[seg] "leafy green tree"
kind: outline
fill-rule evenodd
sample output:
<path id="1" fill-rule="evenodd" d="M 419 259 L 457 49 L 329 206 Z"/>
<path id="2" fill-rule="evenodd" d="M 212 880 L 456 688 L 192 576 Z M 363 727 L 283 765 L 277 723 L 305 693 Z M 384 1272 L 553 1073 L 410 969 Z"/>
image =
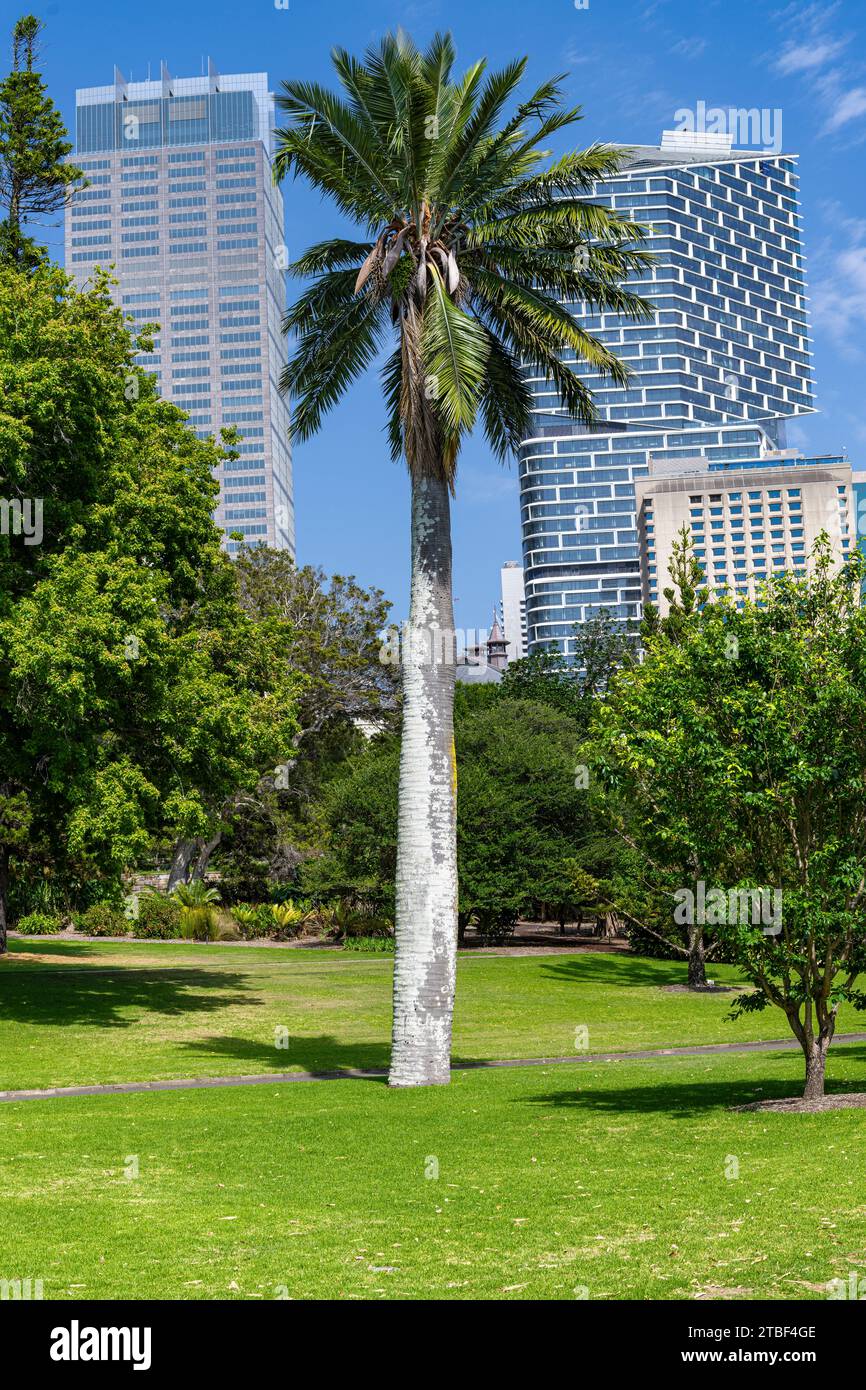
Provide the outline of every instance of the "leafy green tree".
<path id="1" fill-rule="evenodd" d="M 56 213 L 65 205 L 71 183 L 81 177 L 81 170 L 65 161 L 72 149 L 61 118 L 46 90 L 39 73 L 35 71 L 38 37 L 43 26 L 35 16 L 24 16 L 13 28 L 13 63 L 11 72 L 0 82 L 0 207 L 6 211 L 0 225 L 0 261 L 28 269 L 43 261 L 45 253 L 26 232 L 27 223 Z"/>
<path id="2" fill-rule="evenodd" d="M 58 268 L 38 266 L 29 271 L 0 266 L 0 497 L 6 499 L 0 533 L 0 950 L 5 947 L 9 875 L 55 874 L 75 902 L 119 893 L 124 870 L 150 854 L 155 837 L 204 835 L 214 822 L 211 807 L 241 787 L 252 788 L 294 736 L 297 681 L 280 636 L 252 623 L 240 606 L 236 571 L 223 552 L 212 516 L 221 451 L 212 441 L 198 441 L 178 409 L 156 396 L 152 379 L 132 366 L 135 349 L 103 276 L 81 293 Z"/>
<path id="3" fill-rule="evenodd" d="M 335 775 L 344 760 L 364 743 L 365 734 L 395 726 L 399 687 L 395 669 L 381 661 L 381 636 L 390 608 L 381 591 L 363 589 L 352 577 L 333 576 L 329 581 L 319 568 L 297 567 L 286 552 L 258 546 L 240 549 L 235 563 L 243 609 L 256 627 L 285 633 L 289 665 L 304 679 L 297 703 L 297 727 L 290 744 L 253 793 L 243 791 L 223 809 L 221 827 L 210 840 L 196 848 L 195 874 L 203 873 L 209 854 L 215 851 L 223 878 L 241 900 L 266 896 L 269 882 L 290 881 L 313 846 L 318 829 L 314 812 L 324 784 Z"/>
<path id="4" fill-rule="evenodd" d="M 325 414 L 391 341 L 382 376 L 392 457 L 405 457 L 412 490 L 410 614 L 402 645 L 403 731 L 396 895 L 396 939 L 391 1085 L 445 1084 L 449 1081 L 457 911 L 455 780 L 453 750 L 454 624 L 451 582 L 450 502 L 461 444 L 480 418 L 494 456 L 514 450 L 530 428 L 531 397 L 522 368 L 529 362 L 548 376 L 569 415 L 586 422 L 597 417 L 589 390 L 563 358 L 574 356 L 622 384 L 628 370 L 567 306 L 642 316 L 649 306 L 622 287 L 624 279 L 650 259 L 636 245 L 642 230 L 615 211 L 583 201 L 594 180 L 621 168 L 623 151 L 601 144 L 549 162 L 546 141 L 575 124 L 580 113 L 563 105 L 559 81 L 547 82 L 508 110 L 527 67 L 524 59 L 486 77 L 483 60 L 458 77 L 451 37 L 437 34 L 423 54 L 402 34 L 386 37 L 360 61 L 339 48 L 333 56 L 341 93 L 304 81 L 284 82 L 276 101 L 287 122 L 277 133 L 275 173 L 303 175 L 361 229 L 362 241 L 339 237 L 314 246 L 291 267 L 295 275 L 314 278 L 285 319 L 297 342 L 282 383 L 294 400 L 293 431 L 299 441 L 316 433 Z M 441 640 L 445 659 L 430 658 Z"/>
<path id="5" fill-rule="evenodd" d="M 672 583 L 662 590 L 668 605 L 666 616 L 661 618 L 657 607 L 649 603 L 645 604 L 642 631 L 644 638 L 648 640 L 662 632 L 671 640 L 676 642 L 685 623 L 709 597 L 704 581 L 704 569 L 693 552 L 691 532 L 687 525 L 683 525 L 672 545 L 671 556 L 668 568 Z"/>
<path id="6" fill-rule="evenodd" d="M 866 612 L 860 600 L 866 562 L 858 550 L 843 568 L 834 563 L 826 536 L 817 541 L 808 574 L 772 576 L 756 602 L 706 604 L 681 624 L 676 643 L 662 634 L 649 644 L 643 665 L 618 678 L 598 713 L 597 736 L 607 774 L 634 806 L 635 847 L 649 867 L 659 863 L 669 885 L 677 880 L 675 909 L 686 923 L 703 900 L 707 920 L 756 987 L 738 1001 L 737 1013 L 774 1006 L 783 1012 L 805 1055 L 807 1100 L 823 1096 L 826 1059 L 842 1001 L 866 1007 L 856 979 L 866 963 Z"/>
<path id="7" fill-rule="evenodd" d="M 530 656 L 509 664 L 497 689 L 505 699 L 524 698 L 540 701 L 568 714 L 582 730 L 588 729 L 596 699 L 603 695 L 611 678 L 617 670 L 634 662 L 636 635 L 628 625 L 613 617 L 607 609 L 602 609 L 587 622 L 574 626 L 575 646 L 573 659 L 567 658 L 555 644 L 533 652 Z"/>
<path id="8" fill-rule="evenodd" d="M 568 862 L 587 835 L 588 793 L 576 784 L 575 766 L 581 745 L 580 736 L 567 714 L 531 700 L 477 700 L 475 690 L 456 704 L 456 751 L 459 781 L 457 828 L 461 937 L 472 914 L 482 914 L 491 922 L 507 923 L 519 914 L 576 903 L 573 870 Z M 322 813 L 329 848 L 310 879 L 331 889 L 392 903 L 398 839 L 399 740 L 392 734 L 375 740 L 354 758 L 326 792 Z"/>

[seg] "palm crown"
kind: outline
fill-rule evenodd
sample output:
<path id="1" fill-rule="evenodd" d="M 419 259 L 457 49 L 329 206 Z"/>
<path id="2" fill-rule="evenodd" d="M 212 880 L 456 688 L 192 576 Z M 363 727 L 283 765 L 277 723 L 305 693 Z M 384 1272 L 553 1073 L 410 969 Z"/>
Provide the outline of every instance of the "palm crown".
<path id="1" fill-rule="evenodd" d="M 620 169 L 625 152 L 605 143 L 550 161 L 542 142 L 580 119 L 580 110 L 563 107 L 559 78 L 545 83 L 506 115 L 510 99 L 524 76 L 525 58 L 487 76 L 484 60 L 456 78 L 451 36 L 438 35 L 423 54 L 403 34 L 386 38 L 360 62 L 341 49 L 332 54 L 343 95 L 307 82 L 285 82 L 276 101 L 289 120 L 277 134 L 276 177 L 298 172 L 328 194 L 371 240 L 332 239 L 313 246 L 290 267 L 294 276 L 314 278 L 286 316 L 285 329 L 296 334 L 296 347 L 280 383 L 294 400 L 293 435 L 300 440 L 313 435 L 325 414 L 395 335 L 398 341 L 382 370 L 392 455 L 404 453 L 412 475 L 442 474 L 452 486 L 460 438 L 481 418 L 493 454 L 503 458 L 528 432 L 532 400 L 523 369 L 534 366 L 550 379 L 568 413 L 585 423 L 597 418 L 590 391 L 567 363 L 578 359 L 622 385 L 628 369 L 576 320 L 568 304 L 645 318 L 650 306 L 622 284 L 651 259 L 638 245 L 643 229 L 613 210 L 584 201 L 594 181 Z"/>

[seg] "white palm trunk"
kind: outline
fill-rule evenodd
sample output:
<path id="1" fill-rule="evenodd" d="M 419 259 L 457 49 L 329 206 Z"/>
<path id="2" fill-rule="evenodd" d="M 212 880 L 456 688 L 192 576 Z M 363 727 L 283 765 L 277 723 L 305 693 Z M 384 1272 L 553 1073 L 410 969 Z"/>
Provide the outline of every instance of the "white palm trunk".
<path id="1" fill-rule="evenodd" d="M 454 650 L 449 490 L 444 480 L 424 477 L 412 483 L 412 573 L 409 623 L 402 642 L 403 714 L 399 794 L 393 1035 L 389 1085 L 401 1087 L 449 1083 L 451 1034 L 455 983 L 457 932 L 456 775 L 453 738 Z"/>

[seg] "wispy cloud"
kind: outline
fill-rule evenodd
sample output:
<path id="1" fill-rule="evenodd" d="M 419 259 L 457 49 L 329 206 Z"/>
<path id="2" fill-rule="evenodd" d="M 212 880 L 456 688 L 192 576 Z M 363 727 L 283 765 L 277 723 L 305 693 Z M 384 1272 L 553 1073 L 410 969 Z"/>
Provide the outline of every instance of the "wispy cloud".
<path id="1" fill-rule="evenodd" d="M 840 233 L 846 234 L 847 244 L 840 250 L 832 250 L 826 260 L 822 257 L 822 271 L 814 284 L 812 304 L 813 321 L 833 342 L 842 355 L 852 360 L 863 360 L 862 338 L 866 323 L 866 224 L 861 220 L 842 216 L 834 225 L 834 243 Z"/>
<path id="2" fill-rule="evenodd" d="M 694 60 L 700 57 L 705 51 L 707 47 L 707 41 L 701 37 L 687 37 L 678 41 L 674 46 L 672 51 L 688 60 Z"/>
<path id="3" fill-rule="evenodd" d="M 866 113 L 866 87 L 861 86 L 845 90 L 838 91 L 827 119 L 822 129 L 822 134 L 831 134 Z"/>
<path id="4" fill-rule="evenodd" d="M 823 67 L 841 54 L 849 42 L 848 37 L 811 43 L 807 42 L 801 43 L 791 41 L 786 45 L 774 66 L 779 73 L 787 75 L 814 70 Z"/>
<path id="5" fill-rule="evenodd" d="M 773 69 L 782 76 L 803 78 L 807 82 L 810 96 L 817 99 L 823 118 L 819 134 L 827 137 L 849 127 L 866 113 L 866 86 L 862 86 L 862 66 L 852 59 L 849 50 L 852 35 L 839 32 L 833 27 L 839 5 L 794 4 L 774 16 L 777 22 L 789 35 L 780 52 L 771 61 Z"/>

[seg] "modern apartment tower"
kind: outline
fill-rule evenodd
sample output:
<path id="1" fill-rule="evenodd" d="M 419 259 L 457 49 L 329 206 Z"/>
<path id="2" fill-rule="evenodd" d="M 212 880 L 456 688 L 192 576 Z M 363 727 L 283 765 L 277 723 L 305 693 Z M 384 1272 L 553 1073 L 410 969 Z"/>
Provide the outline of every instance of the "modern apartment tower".
<path id="1" fill-rule="evenodd" d="M 509 661 L 514 661 L 527 657 L 526 636 L 526 617 L 523 568 L 517 561 L 508 561 L 501 567 L 501 607 L 504 636 L 507 642 L 507 655 Z"/>
<path id="2" fill-rule="evenodd" d="M 538 423 L 519 451 L 528 637 L 529 650 L 553 643 L 573 652 L 573 628 L 604 608 L 621 619 L 638 619 L 643 604 L 634 483 L 655 469 L 700 455 L 707 472 L 763 466 L 785 454 L 785 420 L 814 410 L 795 157 L 732 147 L 731 136 L 665 132 L 659 147 L 638 147 L 619 175 L 596 184 L 588 199 L 618 209 L 647 226 L 656 264 L 627 283 L 657 307 L 652 322 L 640 323 L 613 313 L 594 313 L 581 303 L 571 306 L 582 322 L 632 368 L 632 380 L 625 389 L 609 384 L 584 365 L 574 367 L 595 394 L 601 421 L 589 430 L 567 418 L 551 382 L 530 377 Z"/>
<path id="3" fill-rule="evenodd" d="M 203 437 L 234 425 L 241 434 L 240 457 L 219 469 L 220 495 L 215 520 L 226 533 L 239 531 L 249 543 L 262 542 L 294 552 L 294 521 L 288 407 L 278 388 L 286 353 L 280 325 L 285 306 L 283 202 L 272 178 L 274 104 L 265 73 L 220 75 L 209 60 L 207 76 L 173 79 L 164 63 L 158 80 L 128 82 L 116 69 L 113 85 L 80 89 L 76 92 L 76 153 L 70 158 L 85 171 L 87 185 L 74 191 L 66 228 L 66 265 L 79 283 L 88 279 L 97 265 L 114 267 L 117 301 L 136 326 L 159 323 L 153 352 L 137 359 L 155 374 L 162 394 L 189 413 L 189 426 Z"/>

